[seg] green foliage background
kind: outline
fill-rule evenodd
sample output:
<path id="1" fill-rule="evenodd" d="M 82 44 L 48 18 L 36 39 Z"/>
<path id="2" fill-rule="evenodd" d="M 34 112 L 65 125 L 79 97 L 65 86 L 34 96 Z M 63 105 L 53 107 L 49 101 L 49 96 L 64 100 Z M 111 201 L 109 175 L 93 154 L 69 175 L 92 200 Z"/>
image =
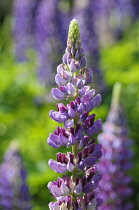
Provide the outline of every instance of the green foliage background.
<path id="1" fill-rule="evenodd" d="M 1 162 L 5 151 L 11 141 L 17 141 L 24 161 L 24 164 L 28 172 L 28 182 L 33 200 L 34 210 L 41 210 L 48 209 L 48 204 L 52 199 L 47 188 L 47 184 L 48 182 L 56 179 L 57 174 L 51 171 L 47 164 L 48 160 L 55 157 L 56 152 L 61 150 L 54 149 L 47 145 L 46 140 L 50 133 L 53 132 L 58 124 L 49 118 L 49 111 L 52 109 L 56 109 L 56 101 L 50 103 L 48 99 L 48 93 L 50 92 L 50 88 L 44 86 L 39 83 L 36 74 L 35 53 L 29 54 L 29 61 L 25 63 L 17 63 L 13 55 L 13 43 L 10 35 L 9 20 L 7 19 L 0 29 L 0 112 L 0 162 Z M 135 204 L 135 209 L 139 209 L 139 195 L 138 191 L 139 183 L 138 178 L 139 174 L 138 143 L 139 136 L 138 132 L 139 124 L 139 49 L 139 23 L 135 23 L 130 30 L 125 33 L 124 38 L 120 41 L 107 48 L 101 49 L 101 67 L 103 71 L 107 87 L 103 96 L 102 105 L 93 111 L 97 114 L 97 118 L 101 118 L 105 122 L 109 110 L 111 98 L 112 88 L 115 82 L 120 81 L 123 85 L 123 91 L 121 100 L 125 107 L 128 125 L 130 130 L 129 135 L 134 141 L 133 152 L 134 150 L 134 167 L 131 173 L 133 180 L 132 186 L 134 190 L 134 194 L 132 199 Z"/>

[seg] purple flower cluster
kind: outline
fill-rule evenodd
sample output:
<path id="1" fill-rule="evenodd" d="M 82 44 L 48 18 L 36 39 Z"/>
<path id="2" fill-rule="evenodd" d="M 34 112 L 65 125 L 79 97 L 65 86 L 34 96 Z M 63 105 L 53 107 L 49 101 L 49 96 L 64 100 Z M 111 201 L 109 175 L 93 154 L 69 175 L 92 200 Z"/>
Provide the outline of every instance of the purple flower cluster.
<path id="1" fill-rule="evenodd" d="M 103 132 L 97 136 L 100 143 L 102 143 L 102 151 L 103 155 L 101 159 L 98 164 L 99 171 L 103 174 L 102 179 L 100 183 L 101 196 L 104 198 L 104 202 L 100 210 L 109 210 L 113 209 L 117 210 L 129 210 L 133 209 L 133 204 L 128 201 L 129 197 L 132 193 L 132 190 L 130 186 L 131 181 L 131 177 L 128 176 L 128 172 L 132 167 L 132 163 L 131 159 L 132 157 L 132 153 L 131 149 L 132 141 L 128 138 L 128 134 L 125 121 L 125 117 L 123 113 L 122 109 L 120 105 L 114 102 L 111 107 L 106 123 L 103 126 Z M 115 88 L 119 86 L 116 85 Z"/>
<path id="2" fill-rule="evenodd" d="M 61 173 L 71 173 L 70 177 L 63 175 L 63 178 L 58 178 L 57 181 L 49 182 L 48 187 L 51 193 L 56 200 L 56 202 L 50 202 L 49 207 L 50 210 L 67 209 L 81 210 L 86 209 L 95 210 L 102 204 L 102 199 L 99 195 L 98 185 L 102 175 L 97 171 L 96 162 L 102 156 L 101 148 L 101 144 L 96 144 L 93 136 L 101 130 L 102 124 L 101 120 L 99 119 L 95 122 L 95 114 L 89 114 L 94 108 L 100 104 L 101 100 L 100 94 L 95 95 L 95 90 L 86 85 L 92 83 L 92 71 L 86 67 L 86 59 L 82 48 L 79 28 L 78 23 L 74 18 L 70 23 L 68 36 L 67 47 L 64 55 L 63 56 L 63 63 L 58 66 L 55 80 L 58 85 L 58 88 L 53 88 L 52 93 L 53 97 L 60 100 L 72 99 L 69 104 L 65 105 L 62 103 L 57 103 L 57 111 L 51 110 L 50 113 L 50 117 L 54 120 L 60 123 L 64 123 L 64 127 L 57 127 L 53 134 L 50 134 L 48 138 L 48 144 L 54 148 L 58 148 L 62 146 L 68 147 L 72 146 L 72 152 L 67 152 L 67 154 L 57 153 L 57 161 L 49 159 L 49 165 L 54 172 Z"/>
<path id="3" fill-rule="evenodd" d="M 10 147 L 7 151 L 4 157 L 3 163 L 0 166 L 0 209 L 5 210 L 12 210 L 16 209 L 27 210 L 31 210 L 32 208 L 30 200 L 30 196 L 28 187 L 26 181 L 26 172 L 22 164 L 22 160 L 20 155 L 17 149 Z"/>

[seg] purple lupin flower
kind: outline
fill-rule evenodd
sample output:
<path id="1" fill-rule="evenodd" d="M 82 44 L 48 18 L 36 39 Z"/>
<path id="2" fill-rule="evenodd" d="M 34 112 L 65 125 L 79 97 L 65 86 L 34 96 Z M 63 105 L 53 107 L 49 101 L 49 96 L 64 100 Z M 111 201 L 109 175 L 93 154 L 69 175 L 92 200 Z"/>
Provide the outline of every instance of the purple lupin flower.
<path id="1" fill-rule="evenodd" d="M 131 177 L 128 176 L 128 172 L 132 167 L 132 163 L 131 159 L 132 157 L 132 153 L 131 149 L 132 141 L 128 138 L 128 134 L 126 126 L 125 117 L 122 109 L 120 103 L 119 105 L 120 84 L 116 83 L 114 87 L 112 103 L 110 111 L 107 120 L 103 126 L 103 132 L 97 136 L 100 143 L 102 143 L 102 151 L 103 155 L 101 159 L 98 164 L 99 171 L 103 174 L 102 179 L 100 183 L 100 188 L 101 194 L 104 200 L 103 204 L 100 208 L 100 210 L 129 210 L 133 209 L 133 205 L 128 200 L 131 194 L 132 194 L 132 190 L 130 186 L 131 181 Z"/>
<path id="2" fill-rule="evenodd" d="M 64 21 L 62 20 L 67 19 L 67 18 L 64 13 L 59 7 L 59 1 L 57 0 L 42 0 L 38 5 L 35 21 L 35 42 L 38 59 L 38 76 L 40 80 L 48 85 L 52 85 L 54 80 L 54 70 L 60 61 L 60 59 L 59 55 L 64 52 L 64 47 L 66 43 L 65 34 Z"/>
<path id="3" fill-rule="evenodd" d="M 77 20 L 73 19 L 70 24 L 66 51 L 63 57 L 63 63 L 57 67 L 57 73 L 55 77 L 56 83 L 58 84 L 58 88 L 53 88 L 52 93 L 53 97 L 60 100 L 72 99 L 69 104 L 65 105 L 62 103 L 58 103 L 57 106 L 58 111 L 50 110 L 50 117 L 54 120 L 60 123 L 64 122 L 64 127 L 57 127 L 53 134 L 50 134 L 48 138 L 48 144 L 54 148 L 58 148 L 62 146 L 71 147 L 72 145 L 72 152 L 67 152 L 67 154 L 61 153 L 57 153 L 57 159 L 55 160 L 50 159 L 48 164 L 54 172 L 61 173 L 67 173 L 72 175 L 70 176 L 63 175 L 63 179 L 58 177 L 57 181 L 49 182 L 48 185 L 50 192 L 56 200 L 56 202 L 49 202 L 49 210 L 71 209 L 78 210 L 88 209 L 86 210 L 95 210 L 102 204 L 102 199 L 99 195 L 99 191 L 98 186 L 102 176 L 97 170 L 96 161 L 102 156 L 101 148 L 101 144 L 96 144 L 94 136 L 96 134 L 101 130 L 102 124 L 101 120 L 99 119 L 95 122 L 95 114 L 89 114 L 94 108 L 100 104 L 101 100 L 100 94 L 95 95 L 95 90 L 90 88 L 89 84 L 92 82 L 92 70 L 86 67 L 86 59 L 82 48 L 79 28 Z"/>
<path id="4" fill-rule="evenodd" d="M 81 34 L 85 34 L 82 38 L 82 44 L 84 49 L 86 53 L 87 62 L 89 67 L 93 70 L 94 74 L 94 79 L 95 85 L 99 91 L 103 91 L 105 87 L 105 84 L 102 72 L 99 66 L 100 55 L 99 54 L 99 46 L 97 32 L 96 25 L 96 21 L 95 16 L 96 10 L 94 10 L 94 7 L 96 3 L 97 5 L 97 0 L 96 2 L 93 0 L 87 0 L 84 6 L 79 3 L 75 5 L 73 12 L 73 14 L 80 23 L 81 29 Z"/>
<path id="5" fill-rule="evenodd" d="M 26 181 L 26 172 L 22 164 L 22 159 L 18 151 L 19 150 L 12 146 L 6 151 L 3 162 L 0 166 L 0 209 L 5 210 L 12 210 L 16 209 L 25 210 L 31 210 L 32 208 L 30 200 L 31 199 Z"/>

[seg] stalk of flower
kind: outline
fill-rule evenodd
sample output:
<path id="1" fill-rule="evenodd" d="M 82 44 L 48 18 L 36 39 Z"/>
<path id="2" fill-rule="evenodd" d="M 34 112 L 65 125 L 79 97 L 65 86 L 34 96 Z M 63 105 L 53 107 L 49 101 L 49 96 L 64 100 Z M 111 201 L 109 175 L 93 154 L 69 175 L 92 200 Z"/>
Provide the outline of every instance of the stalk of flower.
<path id="1" fill-rule="evenodd" d="M 101 174 L 97 172 L 96 161 L 102 156 L 101 148 L 101 144 L 96 144 L 94 136 L 96 134 L 101 130 L 102 124 L 101 120 L 99 119 L 95 121 L 95 114 L 89 114 L 94 108 L 100 104 L 101 100 L 100 94 L 95 95 L 95 90 L 90 88 L 89 84 L 92 82 L 92 70 L 86 67 L 86 59 L 82 48 L 79 28 L 77 20 L 73 19 L 70 24 L 69 28 L 67 44 L 66 50 L 63 56 L 63 63 L 57 67 L 57 73 L 55 77 L 55 80 L 58 85 L 58 88 L 53 88 L 52 93 L 53 97 L 59 100 L 64 100 L 70 99 L 70 103 L 66 105 L 62 103 L 58 103 L 57 106 L 58 111 L 50 110 L 50 117 L 54 120 L 60 123 L 64 123 L 64 127 L 57 127 L 53 134 L 51 133 L 48 138 L 48 144 L 54 148 L 58 148 L 65 145 L 67 148 L 72 147 L 72 151 L 67 152 L 67 154 L 61 153 L 57 153 L 57 161 L 50 159 L 48 164 L 54 172 L 63 173 L 69 172 L 72 176 L 63 175 L 63 178 L 58 177 L 57 181 L 49 182 L 48 185 L 50 192 L 56 200 L 56 202 L 50 202 L 49 207 L 50 210 L 58 210 L 75 209 L 81 210 L 86 209 L 95 210 L 102 204 L 102 199 L 99 195 L 99 191 L 98 186 L 101 179 Z"/>
<path id="2" fill-rule="evenodd" d="M 133 205 L 128 200 L 131 194 L 132 194 L 132 190 L 130 186 L 131 181 L 131 177 L 128 175 L 128 171 L 132 168 L 132 153 L 131 149 L 132 141 L 128 137 L 128 133 L 126 125 L 125 117 L 120 103 L 120 97 L 121 87 L 119 83 L 116 83 L 114 87 L 111 107 L 108 116 L 107 120 L 103 126 L 103 132 L 97 136 L 100 143 L 102 143 L 102 149 L 103 155 L 101 159 L 98 164 L 98 169 L 103 175 L 100 185 L 101 195 L 103 196 L 104 202 L 100 209 L 105 210 L 128 210 L 133 209 Z"/>
<path id="3" fill-rule="evenodd" d="M 30 210 L 32 209 L 32 207 L 30 199 L 31 199 L 26 181 L 26 171 L 23 166 L 22 161 L 22 159 L 17 148 L 13 145 L 9 147 L 10 148 L 6 151 L 3 162 L 0 166 L 0 209 L 5 210 L 11 209 Z"/>

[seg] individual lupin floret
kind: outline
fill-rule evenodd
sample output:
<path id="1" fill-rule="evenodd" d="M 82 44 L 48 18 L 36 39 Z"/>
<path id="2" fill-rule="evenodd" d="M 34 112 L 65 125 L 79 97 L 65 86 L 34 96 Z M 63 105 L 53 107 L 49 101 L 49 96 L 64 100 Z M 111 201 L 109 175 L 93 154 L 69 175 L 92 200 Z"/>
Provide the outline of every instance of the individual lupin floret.
<path id="1" fill-rule="evenodd" d="M 102 143 L 102 149 L 103 155 L 101 159 L 98 164 L 98 169 L 103 175 L 100 185 L 101 194 L 104 200 L 103 204 L 100 208 L 100 210 L 129 210 L 133 209 L 133 205 L 128 200 L 131 194 L 132 194 L 132 190 L 130 186 L 131 181 L 131 177 L 128 175 L 128 171 L 132 168 L 132 150 L 131 152 L 132 141 L 128 137 L 128 133 L 126 125 L 125 117 L 121 106 L 120 99 L 120 91 L 121 87 L 119 83 L 116 83 L 114 87 L 111 107 L 106 121 L 103 126 L 103 132 L 97 136 L 100 143 Z"/>
<path id="2" fill-rule="evenodd" d="M 23 166 L 22 163 L 22 159 L 17 148 L 16 149 L 15 145 L 11 145 L 7 151 L 6 151 L 3 162 L 0 166 L 0 209 L 5 210 L 13 210 L 17 209 L 24 210 L 31 210 L 32 208 L 31 202 L 31 198 L 28 187 L 26 181 L 26 171 Z"/>
<path id="3" fill-rule="evenodd" d="M 49 182 L 48 187 L 52 195 L 58 201 L 54 202 L 50 202 L 49 207 L 50 210 L 67 210 L 65 209 L 81 210 L 85 209 L 90 210 L 94 210 L 98 209 L 97 207 L 101 205 L 102 199 L 99 195 L 99 191 L 98 186 L 102 176 L 97 170 L 96 163 L 102 156 L 101 148 L 101 144 L 96 144 L 93 136 L 101 130 L 102 124 L 101 120 L 99 119 L 95 122 L 95 114 L 88 115 L 92 110 L 100 104 L 101 100 L 100 94 L 95 95 L 95 90 L 91 90 L 89 86 L 85 86 L 91 83 L 93 78 L 92 70 L 86 67 L 86 59 L 81 44 L 81 40 L 79 28 L 77 20 L 73 19 L 70 24 L 68 36 L 67 47 L 63 59 L 63 63 L 58 66 L 57 73 L 55 78 L 58 88 L 52 88 L 52 94 L 56 99 L 61 100 L 72 99 L 69 104 L 65 105 L 62 103 L 57 104 L 58 111 L 50 110 L 50 117 L 54 120 L 60 123 L 64 123 L 64 127 L 57 127 L 53 134 L 50 134 L 48 138 L 48 144 L 54 148 L 58 148 L 62 146 L 71 147 L 72 145 L 72 152 L 67 152 L 67 154 L 61 153 L 57 153 L 57 161 L 50 159 L 48 164 L 54 172 L 61 173 L 71 173 L 71 176 L 63 175 L 63 178 L 58 178 L 57 181 Z"/>

